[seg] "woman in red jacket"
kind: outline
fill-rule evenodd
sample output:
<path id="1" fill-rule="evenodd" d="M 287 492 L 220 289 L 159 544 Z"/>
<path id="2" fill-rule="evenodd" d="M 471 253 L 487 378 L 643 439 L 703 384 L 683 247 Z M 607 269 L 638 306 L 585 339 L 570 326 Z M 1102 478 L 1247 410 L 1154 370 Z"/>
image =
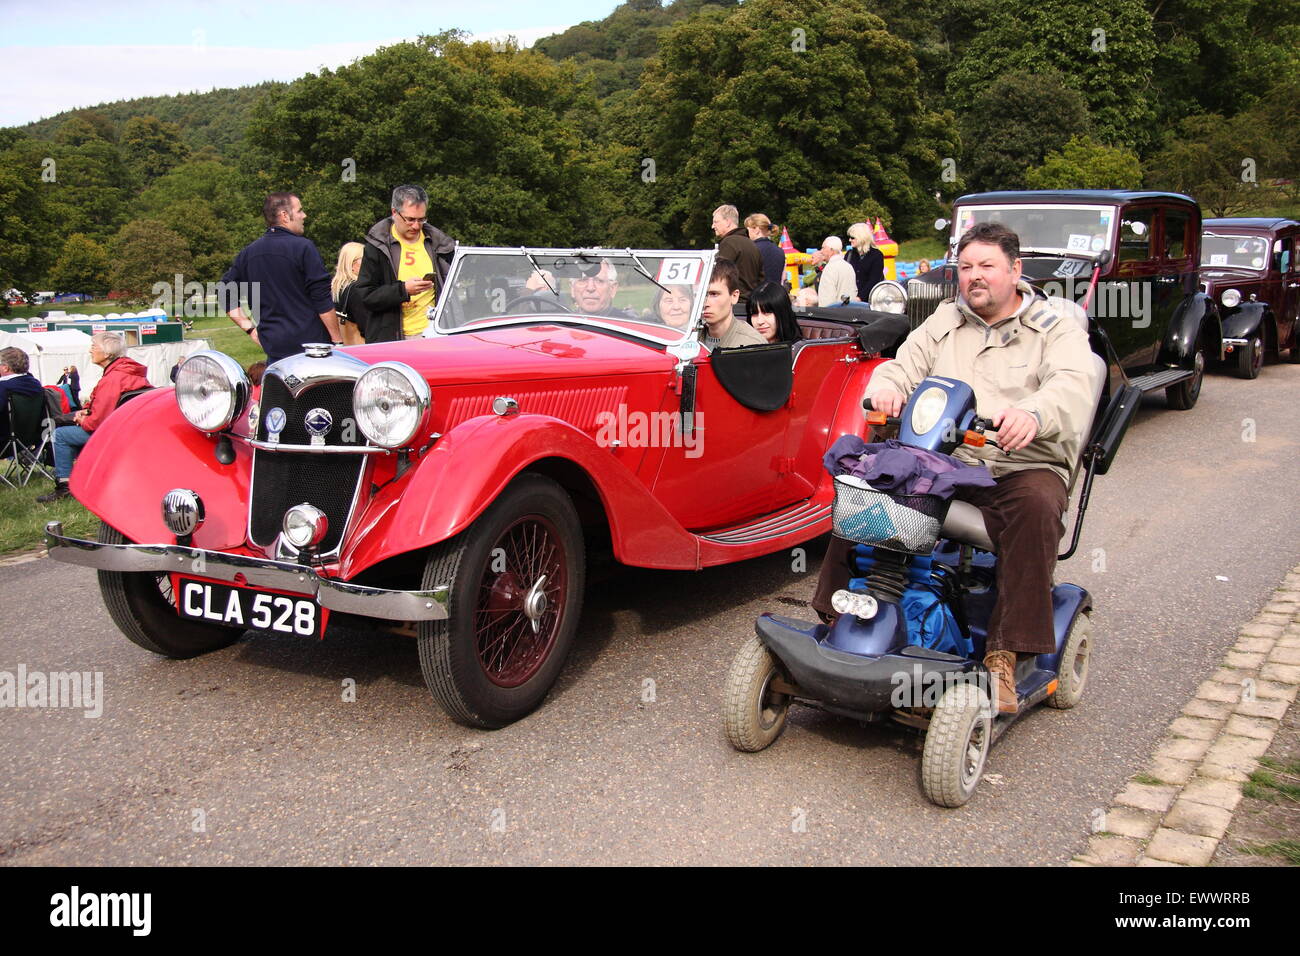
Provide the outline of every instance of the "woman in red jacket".
<path id="1" fill-rule="evenodd" d="M 37 498 L 39 503 L 48 503 L 70 496 L 68 481 L 75 460 L 93 432 L 116 407 L 123 392 L 150 386 L 144 366 L 124 355 L 125 344 L 121 335 L 114 332 L 101 332 L 93 334 L 90 349 L 90 360 L 103 368 L 103 375 L 83 409 L 74 414 L 74 424 L 60 426 L 54 431 L 55 485 L 53 491 Z"/>

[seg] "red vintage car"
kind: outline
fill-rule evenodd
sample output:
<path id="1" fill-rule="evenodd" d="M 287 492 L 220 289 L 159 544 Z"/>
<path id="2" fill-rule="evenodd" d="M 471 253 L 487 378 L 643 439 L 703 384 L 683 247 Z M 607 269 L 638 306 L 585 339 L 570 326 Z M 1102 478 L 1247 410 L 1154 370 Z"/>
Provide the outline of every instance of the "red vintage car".
<path id="1" fill-rule="evenodd" d="M 258 396 L 237 363 L 218 352 L 197 353 L 182 365 L 174 389 L 160 389 L 125 406 L 96 431 L 72 471 L 71 491 L 104 522 L 97 541 L 70 539 L 56 522 L 46 528 L 52 557 L 96 568 L 109 615 L 131 641 L 178 659 L 227 646 L 249 628 L 316 640 L 345 623 L 414 635 L 429 691 L 454 719 L 471 726 L 500 727 L 534 710 L 557 678 L 579 626 L 587 553 L 606 549 L 623 564 L 662 569 L 702 569 L 787 549 L 829 530 L 833 486 L 821 459 L 835 437 L 866 430 L 860 395 L 882 352 L 907 331 L 903 317 L 802 319 L 803 341 L 708 352 L 699 340 L 703 294 L 713 267 L 713 251 L 607 251 L 462 248 L 457 252 L 426 340 L 347 347 L 317 346 L 267 367 Z"/>
<path id="2" fill-rule="evenodd" d="M 1261 372 L 1266 356 L 1280 356 L 1285 351 L 1291 363 L 1300 363 L 1300 224 L 1296 220 L 1271 218 L 1221 218 L 1204 220 L 1201 247 L 1201 281 L 1206 293 L 1218 302 L 1223 325 L 1224 359 L 1240 378 L 1255 379 Z"/>

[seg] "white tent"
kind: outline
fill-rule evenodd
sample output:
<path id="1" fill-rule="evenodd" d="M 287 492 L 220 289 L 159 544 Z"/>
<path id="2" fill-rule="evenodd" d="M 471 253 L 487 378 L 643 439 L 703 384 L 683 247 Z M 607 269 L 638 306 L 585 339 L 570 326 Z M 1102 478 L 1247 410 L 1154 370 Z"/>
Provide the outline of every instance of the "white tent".
<path id="1" fill-rule="evenodd" d="M 89 361 L 90 335 L 74 329 L 31 333 L 9 333 L 0 331 L 0 348 L 17 347 L 28 355 L 33 373 L 43 385 L 55 384 L 66 366 L 76 366 L 79 372 L 81 393 L 83 403 L 102 375 L 101 369 Z M 196 351 L 212 348 L 207 339 L 191 339 L 180 342 L 136 346 L 126 349 L 126 355 L 145 366 L 147 378 L 153 386 L 171 385 L 170 373 L 173 366 L 183 358 Z"/>

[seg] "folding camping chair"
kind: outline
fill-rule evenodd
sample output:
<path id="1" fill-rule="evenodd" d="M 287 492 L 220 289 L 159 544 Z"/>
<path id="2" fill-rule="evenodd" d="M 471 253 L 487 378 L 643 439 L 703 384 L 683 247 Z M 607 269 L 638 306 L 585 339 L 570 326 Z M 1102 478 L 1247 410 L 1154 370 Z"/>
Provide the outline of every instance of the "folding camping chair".
<path id="1" fill-rule="evenodd" d="M 52 433 L 61 411 L 57 398 L 50 390 L 42 388 L 40 395 L 20 395 L 11 393 L 7 398 L 11 437 L 0 452 L 0 458 L 7 459 L 4 471 L 0 473 L 0 479 L 12 487 L 26 486 L 36 473 L 54 481 Z"/>

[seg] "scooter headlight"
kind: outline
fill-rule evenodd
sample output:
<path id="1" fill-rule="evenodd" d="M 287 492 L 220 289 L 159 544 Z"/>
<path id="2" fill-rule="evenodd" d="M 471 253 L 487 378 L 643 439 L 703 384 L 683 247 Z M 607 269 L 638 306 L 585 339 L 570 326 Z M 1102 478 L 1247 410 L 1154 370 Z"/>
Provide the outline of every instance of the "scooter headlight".
<path id="1" fill-rule="evenodd" d="M 900 314 L 905 312 L 907 297 L 903 287 L 898 281 L 886 280 L 877 283 L 872 289 L 869 295 L 869 305 L 873 310 Z"/>
<path id="2" fill-rule="evenodd" d="M 426 419 L 431 403 L 430 389 L 423 377 L 409 366 L 398 362 L 382 362 L 373 366 L 361 375 L 354 388 L 353 403 L 359 429 L 371 442 L 389 448 L 398 448 L 410 443 Z"/>
<path id="3" fill-rule="evenodd" d="M 911 426 L 913 433 L 919 436 L 929 433 L 940 420 L 948 404 L 948 393 L 939 387 L 931 386 L 923 391 L 913 404 L 911 416 Z"/>
<path id="4" fill-rule="evenodd" d="M 243 368 L 233 359 L 216 351 L 199 351 L 186 359 L 177 373 L 175 387 L 176 400 L 183 415 L 194 427 L 208 433 L 219 432 L 229 426 L 241 413 L 248 400 L 251 387 Z"/>
<path id="5" fill-rule="evenodd" d="M 833 593 L 831 600 L 832 607 L 838 614 L 851 614 L 862 619 L 872 619 L 878 611 L 878 604 L 875 598 L 870 595 L 853 592 L 841 589 Z"/>

